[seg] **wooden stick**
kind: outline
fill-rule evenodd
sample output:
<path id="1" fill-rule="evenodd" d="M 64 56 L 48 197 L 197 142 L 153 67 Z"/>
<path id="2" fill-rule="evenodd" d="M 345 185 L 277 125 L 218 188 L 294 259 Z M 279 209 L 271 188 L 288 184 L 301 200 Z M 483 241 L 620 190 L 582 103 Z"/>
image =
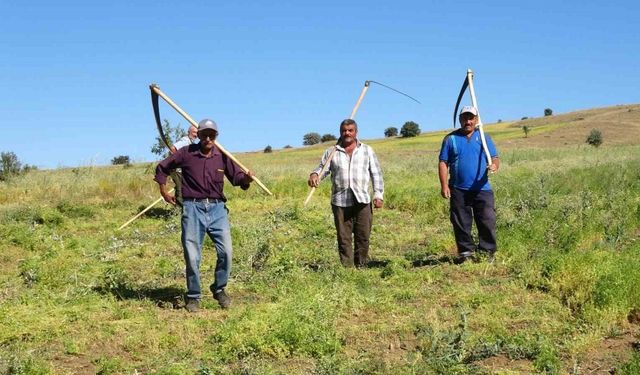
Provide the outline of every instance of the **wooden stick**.
<path id="1" fill-rule="evenodd" d="M 198 128 L 198 124 L 185 112 L 167 96 L 161 91 L 157 85 L 153 84 L 149 86 L 153 90 L 181 115 L 194 127 Z M 217 140 L 213 142 L 217 148 L 225 155 L 235 163 L 246 173 L 250 170 L 246 167 L 239 161 L 230 153 L 219 144 Z M 257 183 L 259 187 L 263 189 L 268 195 L 273 195 L 269 190 L 256 176 L 252 176 L 253 180 Z"/>
<path id="2" fill-rule="evenodd" d="M 365 83 L 360 95 L 353 109 L 349 118 L 354 119 L 357 112 L 363 100 L 365 95 L 368 90 L 370 83 L 369 81 L 365 81 Z M 329 166 L 334 155 L 337 149 L 337 143 L 331 152 L 328 157 L 319 174 L 320 179 L 324 173 Z M 312 187 L 307 197 L 304 202 L 303 207 L 307 205 L 314 193 L 317 187 Z"/>
<path id="3" fill-rule="evenodd" d="M 150 209 L 164 199 L 163 196 L 152 203 L 147 207 L 139 213 L 133 217 L 117 229 L 120 230 L 124 228 L 132 222 L 141 216 Z M 170 194 L 174 191 L 173 187 L 169 192 Z"/>
<path id="4" fill-rule="evenodd" d="M 485 136 L 476 98 L 474 89 L 473 78 L 473 72 L 471 69 L 467 69 L 467 77 L 469 85 L 469 90 L 471 98 L 472 104 L 476 109 L 478 119 L 477 126 L 479 130 L 481 139 L 482 146 L 487 160 L 487 165 L 488 167 L 492 165 L 492 160 L 486 142 Z"/>

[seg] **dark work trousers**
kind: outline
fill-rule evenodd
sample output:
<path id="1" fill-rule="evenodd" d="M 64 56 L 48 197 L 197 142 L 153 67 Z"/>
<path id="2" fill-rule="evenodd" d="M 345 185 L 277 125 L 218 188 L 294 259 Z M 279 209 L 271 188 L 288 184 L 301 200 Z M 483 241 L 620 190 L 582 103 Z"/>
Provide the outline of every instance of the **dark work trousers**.
<path id="1" fill-rule="evenodd" d="M 358 203 L 349 207 L 341 207 L 332 205 L 337 236 L 338 247 L 341 263 L 346 267 L 359 267 L 366 266 L 368 261 L 369 241 L 372 225 L 372 207 L 371 203 L 365 204 Z M 355 244 L 352 248 L 352 235 Z"/>
<path id="2" fill-rule="evenodd" d="M 468 254 L 477 250 L 491 252 L 495 252 L 497 248 L 496 241 L 496 215 L 494 203 L 494 195 L 492 191 L 468 191 L 450 187 L 451 196 L 450 199 L 450 219 L 453 226 L 455 238 L 459 254 Z M 477 247 L 472 236 L 472 220 L 474 221 L 478 230 L 479 242 Z"/>

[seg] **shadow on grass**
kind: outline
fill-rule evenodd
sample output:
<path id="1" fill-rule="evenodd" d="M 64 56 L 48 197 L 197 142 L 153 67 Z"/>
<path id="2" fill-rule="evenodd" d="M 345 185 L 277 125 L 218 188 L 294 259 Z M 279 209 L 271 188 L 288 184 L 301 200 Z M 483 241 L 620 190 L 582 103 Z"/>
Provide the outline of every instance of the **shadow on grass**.
<path id="1" fill-rule="evenodd" d="M 167 208 L 161 207 L 154 207 L 150 209 L 142 216 L 152 218 L 167 219 L 175 215 L 179 212 L 177 208 L 171 207 Z M 140 211 L 145 208 L 144 207 L 139 210 Z"/>
<path id="2" fill-rule="evenodd" d="M 368 268 L 383 268 L 387 266 L 390 262 L 389 260 L 384 260 L 372 259 L 368 261 L 365 267 Z"/>
<path id="3" fill-rule="evenodd" d="M 458 258 L 450 255 L 444 255 L 442 256 L 428 256 L 424 258 L 418 259 L 414 259 L 411 266 L 416 267 L 435 266 L 443 264 L 458 264 Z"/>
<path id="4" fill-rule="evenodd" d="M 302 264 L 303 268 L 307 269 L 313 272 L 322 272 L 332 267 L 332 265 L 328 263 L 324 262 L 319 262 L 315 261 L 317 262 L 309 262 Z"/>
<path id="5" fill-rule="evenodd" d="M 120 300 L 143 300 L 147 299 L 153 301 L 158 307 L 165 308 L 170 308 L 177 309 L 183 307 L 183 299 L 184 289 L 176 287 L 146 288 L 135 289 L 125 284 L 121 284 L 110 287 L 100 286 L 93 289 L 103 295 L 111 294 Z"/>

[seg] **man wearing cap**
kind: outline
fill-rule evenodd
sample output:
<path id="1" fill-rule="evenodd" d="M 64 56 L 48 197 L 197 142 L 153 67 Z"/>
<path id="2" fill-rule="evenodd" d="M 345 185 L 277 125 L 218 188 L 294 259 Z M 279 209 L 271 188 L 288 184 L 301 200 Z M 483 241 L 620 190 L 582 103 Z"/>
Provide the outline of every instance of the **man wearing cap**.
<path id="1" fill-rule="evenodd" d="M 197 141 L 198 136 L 197 135 L 198 128 L 194 127 L 196 126 L 191 125 L 188 130 L 188 134 L 184 136 L 179 139 L 179 140 L 175 142 L 171 148 L 171 153 L 175 153 L 176 151 Z"/>
<path id="2" fill-rule="evenodd" d="M 206 119 L 199 122 L 197 134 L 200 142 L 181 148 L 158 164 L 154 180 L 159 184 L 160 192 L 165 201 L 171 204 L 176 204 L 176 198 L 167 192 L 166 187 L 167 176 L 176 168 L 182 168 L 183 201 L 182 216 L 182 244 L 186 266 L 187 293 L 186 298 L 186 309 L 191 312 L 198 312 L 201 295 L 201 282 L 199 269 L 201 258 L 204 234 L 207 233 L 215 245 L 217 256 L 214 282 L 209 286 L 214 297 L 222 308 L 228 308 L 231 302 L 225 291 L 230 274 L 232 262 L 232 250 L 231 235 L 223 191 L 224 176 L 234 185 L 246 190 L 252 181 L 252 172 L 246 173 L 214 145 L 219 129 L 214 121 Z"/>
<path id="3" fill-rule="evenodd" d="M 368 261 L 369 241 L 372 225 L 372 202 L 369 192 L 369 183 L 373 182 L 373 206 L 380 209 L 383 205 L 384 186 L 381 168 L 373 149 L 369 146 L 360 142 L 357 138 L 357 123 L 351 119 L 345 119 L 340 126 L 340 138 L 329 166 L 321 177 L 319 175 L 334 147 L 327 149 L 324 154 L 318 167 L 310 173 L 308 185 L 312 187 L 317 187 L 320 181 L 330 173 L 332 177 L 332 194 L 331 201 L 337 235 L 338 249 L 341 262 L 346 267 L 365 267 Z M 355 243 L 352 248 L 352 236 Z"/>
<path id="4" fill-rule="evenodd" d="M 486 143 L 492 160 L 492 165 L 488 167 L 480 135 L 480 130 L 475 128 L 478 122 L 478 113 L 476 108 L 472 106 L 464 106 L 460 112 L 459 117 L 461 128 L 449 133 L 443 140 L 439 158 L 439 176 L 442 197 L 450 200 L 450 218 L 453 228 L 459 256 L 457 260 L 461 263 L 474 257 L 476 251 L 487 253 L 490 262 L 493 262 L 496 249 L 496 218 L 494 202 L 494 195 L 488 179 L 488 172 L 496 172 L 499 168 L 500 162 L 496 148 L 490 136 L 485 134 Z M 472 221 L 475 221 L 478 232 L 479 242 L 477 246 L 471 234 Z"/>

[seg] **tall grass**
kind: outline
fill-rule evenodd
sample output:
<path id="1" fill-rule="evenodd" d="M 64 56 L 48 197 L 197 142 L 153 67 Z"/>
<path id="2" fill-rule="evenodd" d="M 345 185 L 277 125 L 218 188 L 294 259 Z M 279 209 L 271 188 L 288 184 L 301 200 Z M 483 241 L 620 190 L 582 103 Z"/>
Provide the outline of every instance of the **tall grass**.
<path id="1" fill-rule="evenodd" d="M 487 373 L 511 369 L 492 366 L 491 359 L 502 358 L 519 363 L 512 371 L 564 373 L 589 362 L 589 353 L 601 346 L 603 338 L 638 332 L 625 318 L 633 307 L 640 307 L 640 294 L 636 289 L 640 266 L 640 145 L 615 148 L 504 149 L 501 172 L 491 177 L 497 200 L 499 253 L 496 266 L 481 263 L 456 266 L 448 262 L 455 249 L 448 217 L 448 203 L 440 197 L 436 172 L 437 152 L 443 132 L 410 139 L 372 141 L 384 169 L 386 186 L 385 208 L 375 212 L 371 242 L 372 266 L 362 270 L 343 269 L 339 264 L 329 203 L 329 183 L 323 183 L 307 209 L 301 206 L 307 193 L 306 178 L 326 146 L 238 155 L 276 195 L 271 199 L 254 187 L 247 192 L 227 186 L 235 260 L 229 292 L 234 301 L 231 310 L 219 310 L 214 300 L 205 297 L 201 314 L 189 315 L 183 309 L 184 276 L 178 213 L 163 203 L 121 232 L 114 229 L 158 196 L 151 163 L 129 167 L 94 167 L 31 172 L 0 186 L 0 372 L 15 373 L 185 373 Z M 206 240 L 202 272 L 205 282 L 211 282 L 215 257 L 210 240 Z M 496 139 L 513 130 L 496 128 Z M 635 356 L 622 370 L 638 367 Z"/>

